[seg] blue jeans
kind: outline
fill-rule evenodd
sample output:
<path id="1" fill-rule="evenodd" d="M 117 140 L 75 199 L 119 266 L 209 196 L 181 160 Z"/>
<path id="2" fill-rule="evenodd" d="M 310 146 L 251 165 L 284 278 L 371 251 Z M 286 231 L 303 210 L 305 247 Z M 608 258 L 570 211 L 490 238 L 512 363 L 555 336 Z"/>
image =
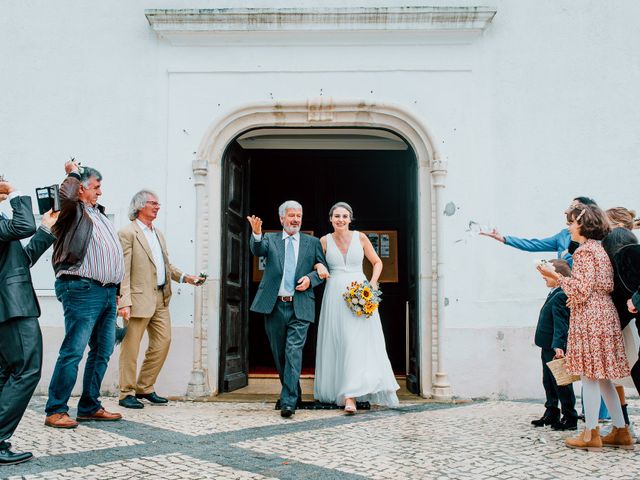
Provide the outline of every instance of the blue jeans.
<path id="1" fill-rule="evenodd" d="M 48 415 L 67 412 L 69 408 L 67 404 L 76 381 L 78 373 L 78 366 L 88 344 L 89 351 L 84 371 L 82 393 L 78 405 L 78 415 L 90 415 L 102 408 L 99 400 L 101 384 L 114 348 L 116 315 L 116 288 L 101 286 L 87 279 L 75 280 L 57 279 L 55 283 L 56 298 L 62 303 L 65 317 L 65 336 L 61 346 L 49 388 L 49 396 L 45 410 Z"/>

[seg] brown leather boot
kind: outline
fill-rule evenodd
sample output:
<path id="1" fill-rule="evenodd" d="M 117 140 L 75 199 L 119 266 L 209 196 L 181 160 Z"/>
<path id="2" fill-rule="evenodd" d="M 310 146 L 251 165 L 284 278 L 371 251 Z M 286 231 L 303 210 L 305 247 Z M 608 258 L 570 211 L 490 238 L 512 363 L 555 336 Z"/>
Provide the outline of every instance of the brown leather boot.
<path id="1" fill-rule="evenodd" d="M 76 421 L 69 417 L 68 413 L 64 412 L 65 413 L 57 413 L 47 416 L 44 423 L 47 426 L 55 428 L 70 429 L 75 428 L 79 425 Z"/>
<path id="2" fill-rule="evenodd" d="M 614 426 L 609 434 L 602 438 L 602 442 L 604 446 L 611 447 L 621 448 L 623 449 L 634 450 L 635 446 L 635 440 L 631 436 L 629 431 L 628 426 L 622 428 L 618 428 Z"/>
<path id="3" fill-rule="evenodd" d="M 599 433 L 599 427 L 590 430 L 586 428 L 576 437 L 566 439 L 565 443 L 567 447 L 581 449 L 591 451 L 602 451 L 602 440 Z"/>

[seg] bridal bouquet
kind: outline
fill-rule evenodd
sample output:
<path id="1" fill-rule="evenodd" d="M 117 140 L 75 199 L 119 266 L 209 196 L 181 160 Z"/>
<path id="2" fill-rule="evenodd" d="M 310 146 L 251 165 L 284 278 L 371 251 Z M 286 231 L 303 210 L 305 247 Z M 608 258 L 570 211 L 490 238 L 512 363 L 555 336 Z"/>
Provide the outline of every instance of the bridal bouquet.
<path id="1" fill-rule="evenodd" d="M 356 316 L 364 316 L 367 318 L 371 317 L 378 307 L 381 300 L 380 296 L 383 293 L 379 290 L 374 290 L 367 281 L 361 282 L 354 281 L 350 285 L 346 287 L 347 291 L 343 293 L 343 297 L 348 306 Z"/>

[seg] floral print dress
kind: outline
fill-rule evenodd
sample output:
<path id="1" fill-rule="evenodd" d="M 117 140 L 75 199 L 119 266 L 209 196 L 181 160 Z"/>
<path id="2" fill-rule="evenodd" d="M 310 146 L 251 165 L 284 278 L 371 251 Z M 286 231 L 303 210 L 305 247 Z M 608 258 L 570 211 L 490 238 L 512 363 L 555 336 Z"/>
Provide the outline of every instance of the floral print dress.
<path id="1" fill-rule="evenodd" d="M 558 282 L 572 303 L 566 355 L 566 366 L 569 373 L 584 376 L 591 379 L 617 379 L 625 377 L 630 374 L 618 315 L 610 295 L 614 285 L 613 268 L 605 251 L 598 241 L 589 239 L 580 246 L 573 255 L 572 277 L 561 277 Z"/>

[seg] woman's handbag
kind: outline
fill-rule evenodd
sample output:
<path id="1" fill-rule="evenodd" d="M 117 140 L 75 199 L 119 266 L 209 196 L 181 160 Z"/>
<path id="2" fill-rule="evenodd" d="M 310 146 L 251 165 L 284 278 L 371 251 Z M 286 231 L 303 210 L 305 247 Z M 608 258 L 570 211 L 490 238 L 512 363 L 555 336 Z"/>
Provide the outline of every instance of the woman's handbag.
<path id="1" fill-rule="evenodd" d="M 565 363 L 566 359 L 563 357 L 561 358 L 555 359 L 547 363 L 547 365 L 551 371 L 555 379 L 558 386 L 564 386 L 568 385 L 573 382 L 580 380 L 580 376 L 576 375 L 569 374 L 566 369 Z"/>

